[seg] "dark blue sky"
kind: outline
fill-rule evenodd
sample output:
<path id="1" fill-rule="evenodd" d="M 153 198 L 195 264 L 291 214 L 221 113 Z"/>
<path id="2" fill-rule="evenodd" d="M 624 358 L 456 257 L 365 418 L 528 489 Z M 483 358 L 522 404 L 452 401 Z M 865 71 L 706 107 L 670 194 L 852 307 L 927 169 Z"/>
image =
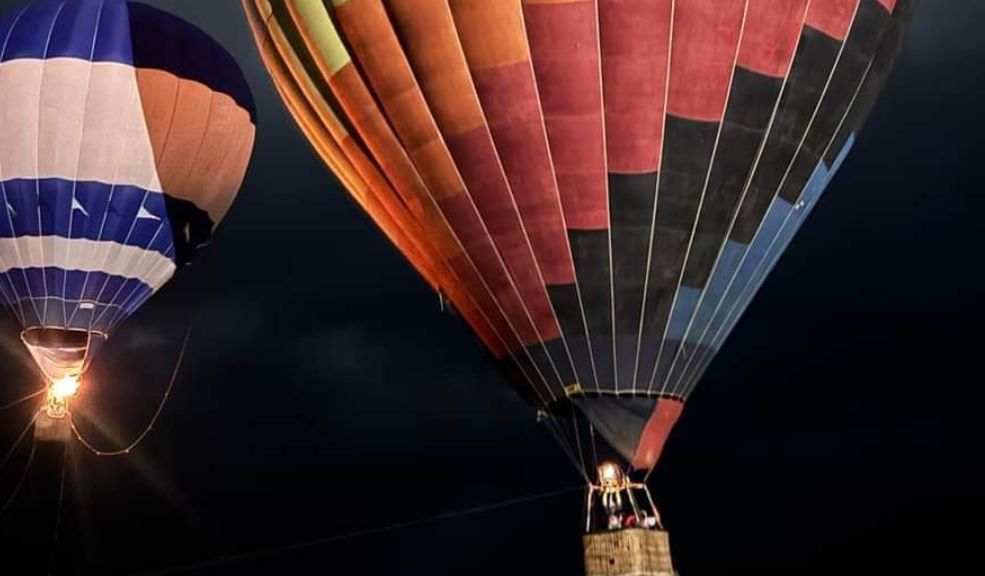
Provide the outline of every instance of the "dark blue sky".
<path id="1" fill-rule="evenodd" d="M 357 571 L 361 574 L 577 574 L 580 569 L 580 492 L 474 515 L 258 557 L 257 551 L 579 485 L 579 477 L 525 404 L 500 379 L 463 324 L 438 308 L 438 301 L 341 190 L 294 127 L 257 58 L 251 35 L 235 0 L 160 0 L 153 2 L 205 28 L 239 58 L 258 100 L 259 130 L 253 165 L 239 199 L 205 255 L 170 284 L 118 333 L 95 365 L 79 411 L 132 437 L 155 408 L 188 324 L 195 329 L 175 394 L 153 436 L 130 458 L 105 461 L 73 445 L 56 574 L 134 574 L 243 553 L 241 561 L 176 574 L 237 575 Z M 980 351 L 985 285 L 980 224 L 985 207 L 980 181 L 981 100 L 985 97 L 985 4 L 977 0 L 926 1 L 918 8 L 896 72 L 848 161 L 693 396 L 652 482 L 671 533 L 677 565 L 685 576 L 821 574 L 868 569 L 873 573 L 948 566 L 976 558 L 985 506 Z M 27 492 L 0 525 L 0 556 L 12 558 L 44 536 L 33 519 L 44 496 L 40 489 Z M 0 324 L 0 403 L 36 386 L 12 320 Z M 4 447 L 31 416 L 25 409 L 0 413 Z M 8 494 L 11 470 L 2 471 L 0 495 Z M 21 2 L 0 0 L 2 10 Z"/>

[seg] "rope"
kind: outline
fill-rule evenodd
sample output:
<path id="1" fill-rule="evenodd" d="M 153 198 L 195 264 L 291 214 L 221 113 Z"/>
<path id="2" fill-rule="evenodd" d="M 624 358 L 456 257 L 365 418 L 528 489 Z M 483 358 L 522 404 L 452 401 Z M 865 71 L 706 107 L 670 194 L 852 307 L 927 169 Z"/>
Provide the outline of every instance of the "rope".
<path id="1" fill-rule="evenodd" d="M 148 436 L 156 424 L 171 394 L 182 364 L 192 331 L 192 327 L 188 327 L 186 334 L 167 388 L 154 414 L 145 429 L 125 448 L 114 450 L 102 450 L 97 448 L 81 434 L 73 420 L 71 424 L 72 430 L 79 442 L 95 455 L 102 457 L 109 457 L 129 454 L 135 448 Z"/>
<path id="2" fill-rule="evenodd" d="M 64 499 L 64 494 L 66 471 L 67 466 L 66 462 L 68 455 L 68 448 L 66 444 L 63 448 L 63 454 L 59 489 L 59 493 L 56 511 L 55 521 L 52 533 L 50 548 L 49 552 L 48 571 L 49 575 L 53 574 L 53 570 L 56 558 L 56 554 L 58 539 L 61 523 Z"/>
<path id="3" fill-rule="evenodd" d="M 38 415 L 36 413 L 30 421 L 19 435 L 15 442 L 1 460 L 0 458 L 0 470 L 2 470 L 32 427 L 37 419 Z"/>
<path id="4" fill-rule="evenodd" d="M 0 517 L 3 517 L 15 501 L 21 490 L 30 470 L 36 451 L 36 443 L 32 443 L 32 447 L 23 471 L 10 496 L 3 506 L 4 507 L 0 507 Z"/>
<path id="5" fill-rule="evenodd" d="M 647 485 L 651 476 L 656 468 L 656 465 L 655 465 L 649 469 L 644 477 L 643 482 L 644 485 Z"/>
<path id="6" fill-rule="evenodd" d="M 571 411 L 572 425 L 574 430 L 574 434 L 579 460 L 581 464 L 584 475 L 588 481 L 590 472 L 585 462 L 585 452 L 581 440 L 581 436 L 576 411 L 573 401 L 569 401 Z"/>
<path id="7" fill-rule="evenodd" d="M 4 405 L 0 406 L 0 411 L 3 411 L 13 407 L 19 405 L 32 399 L 45 393 L 47 388 L 43 388 L 35 392 L 20 398 L 12 401 Z"/>
<path id="8" fill-rule="evenodd" d="M 553 415 L 549 415 L 550 420 L 546 422 L 548 429 L 552 436 L 559 445 L 564 453 L 569 459 L 573 465 L 586 482 L 591 482 L 583 465 L 584 463 L 580 464 L 578 459 L 575 455 L 573 445 L 566 438 L 562 430 L 559 422 L 557 422 Z"/>
<path id="9" fill-rule="evenodd" d="M 590 420 L 588 423 L 589 427 L 589 431 L 591 440 L 591 445 L 593 458 L 594 468 L 593 470 L 597 470 L 599 467 L 599 462 L 596 439 L 596 434 L 595 430 L 594 425 Z"/>
<path id="10" fill-rule="evenodd" d="M 482 505 L 438 514 L 418 519 L 395 523 L 379 527 L 358 530 L 346 533 L 298 542 L 249 553 L 233 553 L 191 564 L 182 565 L 164 569 L 135 574 L 131 576 L 159 576 L 179 573 L 237 563 L 251 559 L 272 556 L 317 546 L 331 544 L 356 538 L 365 537 L 408 528 L 482 513 L 551 498 L 579 491 L 584 491 L 584 487 L 580 485 L 535 495 L 515 498 L 495 503 Z"/>

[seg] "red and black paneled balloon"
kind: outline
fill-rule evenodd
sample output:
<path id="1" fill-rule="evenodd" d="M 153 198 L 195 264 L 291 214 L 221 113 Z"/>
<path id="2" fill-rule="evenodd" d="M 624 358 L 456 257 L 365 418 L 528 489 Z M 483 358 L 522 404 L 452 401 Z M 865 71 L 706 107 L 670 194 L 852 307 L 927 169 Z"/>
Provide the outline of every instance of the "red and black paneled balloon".
<path id="1" fill-rule="evenodd" d="M 559 413 L 576 410 L 628 461 L 638 468 L 653 467 L 691 389 L 846 156 L 894 61 L 911 2 L 886 0 L 343 0 L 333 2 L 244 0 L 264 61 L 299 125 L 345 186 L 429 283 L 448 297 L 502 367 L 507 380 L 542 409 Z"/>

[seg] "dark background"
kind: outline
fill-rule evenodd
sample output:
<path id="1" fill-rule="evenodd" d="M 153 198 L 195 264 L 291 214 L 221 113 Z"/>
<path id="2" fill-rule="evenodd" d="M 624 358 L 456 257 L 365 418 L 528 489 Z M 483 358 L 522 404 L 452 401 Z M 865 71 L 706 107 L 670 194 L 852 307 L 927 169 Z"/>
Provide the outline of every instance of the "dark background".
<path id="1" fill-rule="evenodd" d="M 438 298 L 420 281 L 323 168 L 286 113 L 260 63 L 243 17 L 235 0 L 160 0 L 153 2 L 205 28 L 238 57 L 256 94 L 260 134 L 247 183 L 211 247 L 119 331 L 94 366 L 76 410 L 81 427 L 103 446 L 116 446 L 95 428 L 113 429 L 120 442 L 138 434 L 160 400 L 188 325 L 195 329 L 174 394 L 152 436 L 130 457 L 100 460 L 75 443 L 68 455 L 64 504 L 52 574 L 130 575 L 160 570 L 178 574 L 580 574 L 581 491 L 372 534 L 336 536 L 578 486 L 581 479 L 525 404 L 502 382 L 461 321 L 439 310 Z M 985 202 L 980 185 L 985 4 L 979 0 L 925 0 L 916 13 L 899 65 L 857 148 L 696 391 L 651 482 L 671 533 L 677 567 L 686 576 L 975 571 L 985 533 L 981 352 L 985 276 L 979 251 Z M 0 574 L 44 574 L 49 559 L 36 549 L 50 538 L 58 466 L 41 453 L 22 495 L 0 523 Z M 40 386 L 12 320 L 0 323 L 0 405 Z M 31 417 L 32 404 L 0 412 L 3 452 Z M 10 492 L 28 456 L 28 442 L 0 474 L 0 506 Z M 170 568 L 218 559 L 226 563 L 185 571 Z M 327 541 L 266 554 L 275 548 L 315 539 Z M 2 10 L 21 2 L 0 0 Z"/>

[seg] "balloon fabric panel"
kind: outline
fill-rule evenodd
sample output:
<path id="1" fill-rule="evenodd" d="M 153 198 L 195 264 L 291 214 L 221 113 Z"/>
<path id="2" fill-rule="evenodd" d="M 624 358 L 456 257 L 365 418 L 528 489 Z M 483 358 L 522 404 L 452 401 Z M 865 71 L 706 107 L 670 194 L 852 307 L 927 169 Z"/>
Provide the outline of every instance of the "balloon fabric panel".
<path id="1" fill-rule="evenodd" d="M 356 181 L 337 158 L 327 160 L 357 198 L 368 193 L 397 197 L 405 205 L 402 250 L 420 270 L 425 261 L 444 271 L 432 277 L 495 356 L 507 379 L 540 408 L 553 411 L 576 405 L 626 460 L 646 469 L 654 465 L 685 400 L 775 262 L 846 157 L 896 55 L 909 3 L 887 0 L 597 0 L 497 2 L 481 0 L 243 0 L 261 51 L 285 100 L 309 135 L 323 130 L 311 110 L 333 110 L 333 121 L 353 130 L 347 137 L 386 184 Z M 320 89 L 305 91 L 304 75 Z"/>

